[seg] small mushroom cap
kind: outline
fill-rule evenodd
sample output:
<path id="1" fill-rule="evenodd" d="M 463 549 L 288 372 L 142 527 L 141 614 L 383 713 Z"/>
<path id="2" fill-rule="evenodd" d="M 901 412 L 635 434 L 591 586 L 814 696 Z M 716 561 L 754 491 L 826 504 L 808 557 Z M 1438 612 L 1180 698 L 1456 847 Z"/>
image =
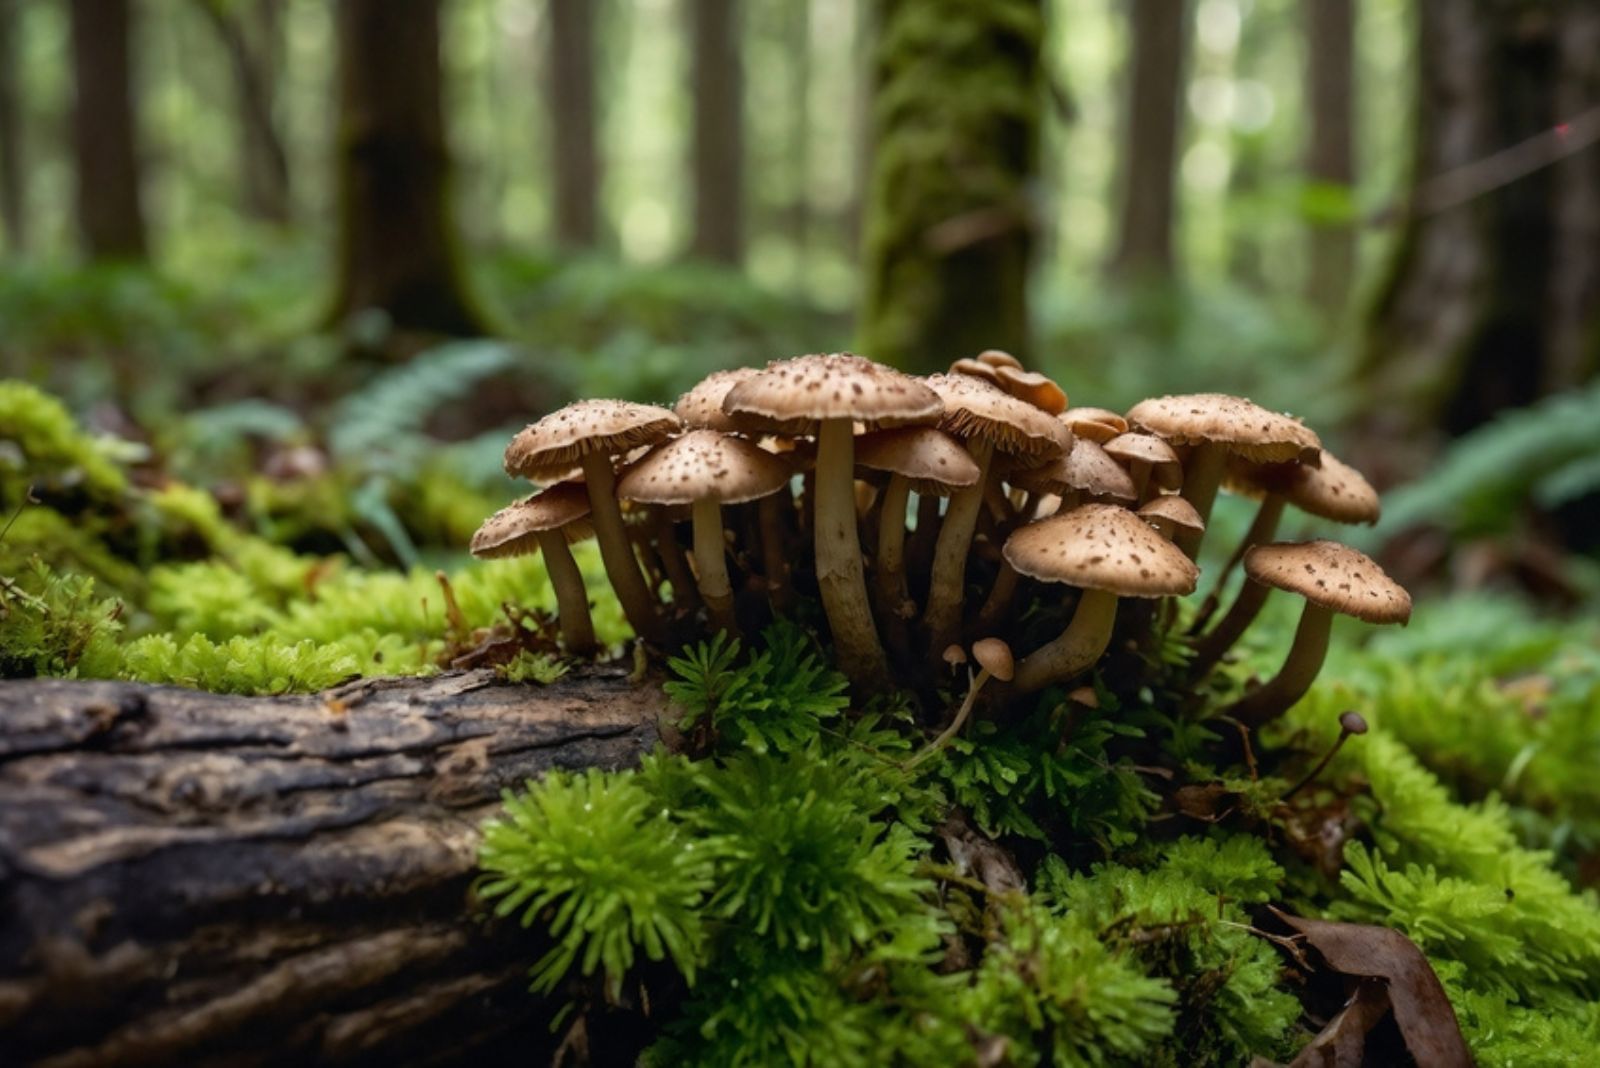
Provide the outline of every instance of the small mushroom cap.
<path id="1" fill-rule="evenodd" d="M 1076 492 L 1123 501 L 1133 501 L 1137 495 L 1131 476 L 1096 443 L 1088 439 L 1077 439 L 1071 452 L 1062 458 L 1038 468 L 1015 471 L 1008 477 L 1013 484 L 1032 491 L 1062 494 Z"/>
<path id="2" fill-rule="evenodd" d="M 972 648 L 974 658 L 983 669 L 1002 681 L 1011 681 L 1014 674 L 1014 661 L 1011 649 L 1005 642 L 997 638 L 986 638 L 975 642 Z"/>
<path id="3" fill-rule="evenodd" d="M 997 370 L 993 365 L 970 358 L 962 358 L 953 362 L 949 369 L 950 373 L 959 374 L 964 374 L 979 378 L 998 386 L 1001 384 Z"/>
<path id="4" fill-rule="evenodd" d="M 1066 409 L 1068 402 L 1067 394 L 1052 380 L 1039 372 L 1028 372 L 1004 366 L 996 368 L 999 385 L 1012 396 L 1025 401 L 1052 415 L 1057 415 Z"/>
<path id="5" fill-rule="evenodd" d="M 739 432 L 746 428 L 738 420 L 723 411 L 722 406 L 728 392 L 735 386 L 759 373 L 755 368 L 736 368 L 714 371 L 678 399 L 673 410 L 688 427 L 713 429 L 726 433 Z"/>
<path id="6" fill-rule="evenodd" d="M 1280 464 L 1254 464 L 1241 460 L 1230 461 L 1225 477 L 1225 485 L 1230 491 L 1258 498 L 1268 492 L 1282 495 L 1293 505 L 1308 514 L 1335 522 L 1350 524 L 1375 524 L 1382 513 L 1378 493 L 1359 471 L 1323 450 L 1320 468 L 1296 463 Z"/>
<path id="7" fill-rule="evenodd" d="M 582 482 L 561 482 L 500 510 L 484 521 L 472 539 L 470 550 L 473 555 L 482 558 L 499 558 L 526 555 L 538 551 L 538 533 L 560 528 L 568 542 L 577 542 L 593 535 L 593 529 L 587 521 L 591 509 L 586 487 Z"/>
<path id="8" fill-rule="evenodd" d="M 1138 432 L 1129 432 L 1117 436 L 1104 445 L 1107 454 L 1124 463 L 1142 462 L 1151 465 L 1151 474 L 1157 485 L 1164 489 L 1177 489 L 1182 483 L 1183 472 L 1178 455 L 1165 441 L 1154 435 Z"/>
<path id="9" fill-rule="evenodd" d="M 1367 733 L 1369 728 L 1366 720 L 1360 713 L 1354 710 L 1348 710 L 1340 714 L 1339 719 L 1342 730 L 1350 734 L 1361 735 Z"/>
<path id="10" fill-rule="evenodd" d="M 1305 597 L 1310 603 L 1375 624 L 1406 623 L 1411 615 L 1411 596 L 1364 553 L 1332 541 L 1316 540 L 1302 543 L 1276 543 L 1253 546 L 1244 557 L 1245 572 L 1255 581 Z"/>
<path id="11" fill-rule="evenodd" d="M 821 421 L 847 418 L 872 429 L 936 423 L 944 410 L 937 395 L 919 380 L 888 367 L 851 354 L 806 355 L 772 364 L 732 388 L 723 401 L 723 411 L 732 416 L 745 416 L 781 433 L 815 434 Z"/>
<path id="12" fill-rule="evenodd" d="M 1128 423 L 1120 414 L 1101 408 L 1084 406 L 1068 408 L 1058 416 L 1080 439 L 1088 439 L 1102 445 L 1128 430 Z"/>
<path id="13" fill-rule="evenodd" d="M 1073 445 L 1073 436 L 1064 424 L 1030 403 L 1018 399 L 978 378 L 961 374 L 942 374 L 929 377 L 926 384 L 943 400 L 944 413 L 940 428 L 963 439 L 982 438 L 991 441 L 997 451 L 1007 455 L 1049 459 L 1068 453 Z"/>
<path id="14" fill-rule="evenodd" d="M 877 431 L 857 438 L 855 444 L 855 462 L 860 467 L 897 474 L 909 479 L 914 490 L 920 494 L 948 495 L 958 489 L 975 484 L 980 474 L 978 466 L 957 438 L 930 427 L 915 427 Z"/>
<path id="15" fill-rule="evenodd" d="M 662 444 L 635 464 L 618 483 L 617 491 L 619 498 L 656 504 L 680 505 L 708 499 L 727 504 L 753 500 L 774 492 L 788 484 L 792 473 L 788 463 L 750 442 L 707 429 L 697 429 Z"/>
<path id="16" fill-rule="evenodd" d="M 1006 559 L 1019 573 L 1044 581 L 1061 582 L 1082 588 L 1103 590 L 1120 596 L 1155 597 L 1192 593 L 1198 579 L 1198 569 L 1181 550 L 1161 536 L 1131 511 L 1114 505 L 1088 504 L 1017 529 L 1006 542 L 1002 551 Z"/>
<path id="17" fill-rule="evenodd" d="M 1137 514 L 1146 520 L 1157 519 L 1164 520 L 1175 528 L 1194 534 L 1204 533 L 1205 525 L 1198 512 L 1187 499 L 1174 494 L 1156 496 L 1139 508 Z"/>
<path id="18" fill-rule="evenodd" d="M 655 444 L 681 428 L 682 422 L 676 414 L 659 406 L 616 400 L 582 400 L 551 413 L 517 433 L 505 452 L 504 464 L 507 473 L 541 482 L 569 469 L 590 453 L 612 456 L 645 445 Z"/>
<path id="19" fill-rule="evenodd" d="M 945 648 L 942 655 L 943 661 L 953 667 L 967 662 L 968 658 L 960 644 L 952 643 Z"/>
<path id="20" fill-rule="evenodd" d="M 1293 417 L 1269 411 L 1244 398 L 1214 393 L 1164 396 L 1141 401 L 1126 413 L 1129 424 L 1158 435 L 1175 445 L 1219 444 L 1231 452 L 1259 462 L 1297 461 L 1314 464 L 1320 455 L 1320 441 L 1316 434 Z"/>
<path id="21" fill-rule="evenodd" d="M 980 353 L 976 359 L 981 362 L 997 369 L 1007 367 L 1017 370 L 1023 370 L 1023 363 L 1017 358 L 1002 350 L 990 349 Z"/>

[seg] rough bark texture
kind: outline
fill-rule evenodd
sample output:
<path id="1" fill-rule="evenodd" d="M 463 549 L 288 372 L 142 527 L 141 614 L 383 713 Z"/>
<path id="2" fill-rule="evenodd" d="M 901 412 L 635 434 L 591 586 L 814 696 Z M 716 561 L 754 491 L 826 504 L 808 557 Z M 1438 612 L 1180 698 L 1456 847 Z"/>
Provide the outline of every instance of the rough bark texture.
<path id="1" fill-rule="evenodd" d="M 255 0 L 242 12 L 218 0 L 197 0 L 227 54 L 235 86 L 240 177 L 246 208 L 253 217 L 281 226 L 290 220 L 290 174 L 287 154 L 274 114 L 275 74 L 281 51 L 283 0 Z"/>
<path id="2" fill-rule="evenodd" d="M 142 170 L 137 138 L 132 67 L 132 34 L 130 0 L 71 0 L 70 11 L 73 78 L 75 87 L 72 130 L 76 173 L 77 220 L 85 253 L 95 259 L 140 260 L 147 255 L 146 229 L 141 196 Z"/>
<path id="3" fill-rule="evenodd" d="M 1390 275 L 1375 306 L 1361 369 L 1363 385 L 1403 422 L 1392 429 L 1402 436 L 1437 428 L 1454 435 L 1480 425 L 1498 411 L 1582 381 L 1600 368 L 1600 144 L 1535 166 L 1510 168 L 1501 179 L 1469 166 L 1555 128 L 1554 143 L 1560 143 L 1559 125 L 1600 100 L 1600 9 L 1584 0 L 1538 3 L 1503 0 L 1426 0 L 1419 4 L 1421 70 L 1412 202 Z M 1477 175 L 1469 196 L 1452 195 L 1461 184 L 1440 178 L 1465 169 Z"/>
<path id="4" fill-rule="evenodd" d="M 691 20 L 693 111 L 692 179 L 694 202 L 693 254 L 698 257 L 735 265 L 742 261 L 744 249 L 743 218 L 743 180 L 744 162 L 742 61 L 740 44 L 738 0 L 688 0 Z"/>
<path id="5" fill-rule="evenodd" d="M 1028 358 L 1027 278 L 1036 225 L 1031 186 L 1036 174 L 1043 87 L 1040 53 L 1043 31 L 1042 0 L 1000 0 L 977 5 L 961 0 L 879 0 L 873 121 L 876 132 L 866 219 L 865 294 L 860 331 L 862 352 L 873 358 L 921 372 L 944 369 L 952 360 L 991 347 Z"/>
<path id="6" fill-rule="evenodd" d="M 0 0 L 0 232 L 4 238 L 3 247 L 14 253 L 27 250 L 28 233 L 23 182 L 25 172 L 17 79 L 17 13 L 20 0 Z"/>
<path id="7" fill-rule="evenodd" d="M 499 792 L 556 767 L 629 766 L 653 745 L 664 698 L 657 683 L 631 684 L 622 670 L 601 667 L 544 688 L 500 684 L 487 670 L 420 680 L 368 680 L 312 697 L 233 698 L 129 684 L 52 681 L 0 682 L 0 1025 L 7 1063 L 52 1065 L 385 1063 L 535 1063 L 554 1006 L 527 995 L 525 969 L 540 951 L 532 935 L 484 919 L 470 899 L 478 822 L 495 810 Z"/>
<path id="8" fill-rule="evenodd" d="M 599 198 L 601 167 L 597 146 L 598 120 L 596 101 L 595 29 L 597 0 L 550 0 L 548 84 L 553 158 L 555 232 L 559 242 L 570 247 L 591 247 L 599 238 Z"/>
<path id="9" fill-rule="evenodd" d="M 1160 282 L 1174 273 L 1174 237 L 1177 216 L 1175 189 L 1190 21 L 1188 0 L 1131 0 L 1129 18 L 1131 67 L 1122 168 L 1120 220 L 1117 245 L 1109 268 L 1115 277 Z"/>
<path id="10" fill-rule="evenodd" d="M 1354 124 L 1355 0 L 1302 0 L 1306 35 L 1310 133 L 1306 159 L 1307 177 L 1314 183 L 1351 194 L 1355 181 Z M 1337 315 L 1346 307 L 1355 266 L 1356 233 L 1348 221 L 1314 221 L 1310 236 L 1310 268 L 1306 291 L 1310 300 L 1330 315 Z"/>
<path id="11" fill-rule="evenodd" d="M 450 162 L 443 121 L 439 0 L 415 0 L 401 5 L 388 0 L 341 0 L 338 12 L 341 93 L 338 145 L 340 209 L 339 287 L 333 310 L 335 320 L 369 309 L 383 310 L 397 329 L 454 336 L 472 336 L 487 332 L 467 292 L 458 258 L 448 194 Z"/>

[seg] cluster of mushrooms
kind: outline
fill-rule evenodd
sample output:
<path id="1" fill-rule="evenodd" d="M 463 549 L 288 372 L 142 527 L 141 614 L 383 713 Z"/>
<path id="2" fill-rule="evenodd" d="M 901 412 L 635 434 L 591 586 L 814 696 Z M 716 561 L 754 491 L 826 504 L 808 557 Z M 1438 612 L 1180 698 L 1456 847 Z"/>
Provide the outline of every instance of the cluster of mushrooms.
<path id="1" fill-rule="evenodd" d="M 474 554 L 490 558 L 542 551 L 557 599 L 562 643 L 573 656 L 596 651 L 588 595 L 568 543 L 593 536 L 626 619 L 643 642 L 664 650 L 718 629 L 736 634 L 817 603 L 839 665 L 858 692 L 935 692 L 950 663 L 980 662 L 958 724 L 984 680 L 995 679 L 988 700 L 1033 693 L 1089 673 L 1112 644 L 1123 599 L 1171 599 L 1192 594 L 1200 577 L 1195 561 L 1218 489 L 1259 498 L 1257 517 L 1189 626 L 1191 679 L 1199 681 L 1222 660 L 1276 588 L 1305 599 L 1304 613 L 1279 674 L 1249 691 L 1228 712 L 1247 726 L 1269 722 L 1305 694 L 1321 665 L 1336 613 L 1382 624 L 1408 621 L 1410 596 L 1363 553 L 1330 541 L 1273 542 L 1286 507 L 1342 524 L 1377 520 L 1378 495 L 1360 474 L 1331 455 L 1301 421 L 1222 394 L 1167 396 L 1140 402 L 1125 414 L 1071 406 L 1060 386 L 1003 352 L 989 351 L 922 379 L 850 354 L 812 355 L 712 374 L 669 408 L 614 400 L 580 400 L 529 425 L 508 445 L 505 469 L 545 487 L 487 519 L 471 544 Z M 1171 626 L 1175 613 L 1159 606 L 1124 613 L 1123 628 Z M 1249 579 L 1226 611 L 1216 602 L 1227 573 L 1241 562 Z M 1040 619 L 1060 622 L 1054 633 L 1039 637 Z"/>

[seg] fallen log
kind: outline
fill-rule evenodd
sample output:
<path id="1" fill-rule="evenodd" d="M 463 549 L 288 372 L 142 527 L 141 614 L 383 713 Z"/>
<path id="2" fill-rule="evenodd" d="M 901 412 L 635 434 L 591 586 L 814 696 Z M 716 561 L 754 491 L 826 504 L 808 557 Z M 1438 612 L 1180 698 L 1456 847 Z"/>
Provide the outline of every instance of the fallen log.
<path id="1" fill-rule="evenodd" d="M 533 935 L 488 919 L 470 900 L 479 822 L 496 809 L 500 792 L 557 767 L 626 767 L 655 745 L 664 698 L 657 683 L 633 684 L 623 669 L 595 667 L 545 687 L 503 685 L 487 670 L 418 679 L 367 679 L 316 697 L 241 698 L 122 683 L 49 680 L 0 682 L 0 1063 L 50 1066 L 351 1064 L 532 1063 L 530 1053 L 550 1040 L 545 1022 L 556 1006 L 529 996 L 525 970 L 537 951 Z"/>

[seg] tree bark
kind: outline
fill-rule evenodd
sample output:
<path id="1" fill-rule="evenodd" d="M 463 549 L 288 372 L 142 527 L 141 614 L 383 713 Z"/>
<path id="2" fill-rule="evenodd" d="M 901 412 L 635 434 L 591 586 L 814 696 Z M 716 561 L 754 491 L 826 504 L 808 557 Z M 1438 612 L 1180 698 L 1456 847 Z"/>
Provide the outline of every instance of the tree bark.
<path id="1" fill-rule="evenodd" d="M 335 322 L 366 310 L 381 310 L 397 330 L 451 336 L 478 336 L 488 332 L 463 280 L 449 199 L 450 160 L 443 120 L 439 0 L 415 0 L 401 5 L 388 0 L 341 0 L 337 13 L 340 67 L 339 176 L 339 283 L 333 310 Z"/>
<path id="2" fill-rule="evenodd" d="M 142 200 L 142 167 L 138 146 L 132 65 L 132 16 L 130 0 L 70 0 L 70 29 L 75 96 L 73 110 L 73 148 L 76 166 L 76 211 L 84 252 L 93 259 L 142 261 L 147 255 L 147 235 Z"/>
<path id="3" fill-rule="evenodd" d="M 729 264 L 741 263 L 744 255 L 743 209 L 744 138 L 743 133 L 743 81 L 738 0 L 689 0 L 693 102 L 692 184 L 694 198 L 692 252 L 696 257 Z"/>
<path id="4" fill-rule="evenodd" d="M 13 254 L 27 251 L 29 234 L 25 205 L 25 171 L 17 79 L 17 13 L 20 0 L 0 0 L 0 230 L 4 235 L 6 248 Z"/>
<path id="5" fill-rule="evenodd" d="M 1393 433 L 1413 436 L 1436 429 L 1452 435 L 1467 432 L 1500 411 L 1588 379 L 1600 365 L 1600 143 L 1563 155 L 1561 123 L 1579 117 L 1575 109 L 1592 107 L 1600 87 L 1600 9 L 1578 0 L 1539 5 L 1465 0 L 1425 0 L 1418 7 L 1422 48 L 1413 185 L 1409 213 L 1388 278 L 1373 309 L 1360 374 L 1364 388 L 1398 418 Z M 1558 148 L 1535 167 L 1509 166 L 1497 177 L 1495 154 L 1543 135 Z M 1469 171 L 1476 175 L 1470 184 L 1451 179 Z"/>
<path id="6" fill-rule="evenodd" d="M 486 918 L 471 899 L 479 821 L 497 810 L 499 792 L 558 767 L 628 767 L 655 744 L 664 698 L 658 683 L 632 684 L 619 668 L 591 668 L 546 688 L 501 684 L 488 670 L 422 679 L 373 679 L 310 697 L 238 698 L 133 684 L 59 681 L 0 682 L 0 1023 L 8 1063 L 67 1066 L 153 1064 L 244 1065 L 461 1063 L 531 1064 L 552 1041 L 546 1022 L 560 1002 L 540 1001 L 526 993 L 526 969 L 540 951 L 537 938 Z"/>
<path id="7" fill-rule="evenodd" d="M 1171 280 L 1175 272 L 1174 237 L 1177 223 L 1176 180 L 1190 17 L 1188 0 L 1130 0 L 1129 21 L 1131 66 L 1122 164 L 1120 220 L 1116 249 L 1109 266 L 1116 279 L 1160 283 Z"/>
<path id="8" fill-rule="evenodd" d="M 593 247 L 599 239 L 599 194 L 602 176 L 598 147 L 598 113 L 596 103 L 595 27 L 597 0 L 550 0 L 549 65 L 548 94 L 552 135 L 554 191 L 554 218 L 557 241 L 568 247 L 583 248 Z"/>
<path id="9" fill-rule="evenodd" d="M 287 152 L 274 115 L 275 72 L 281 50 L 282 0 L 254 0 L 245 14 L 219 0 L 198 0 L 198 4 L 228 55 L 236 93 L 239 168 L 246 209 L 253 217 L 279 226 L 290 222 L 290 172 Z M 243 20 L 247 14 L 255 25 L 253 34 Z"/>
<path id="10" fill-rule="evenodd" d="M 1043 6 L 1041 0 L 1002 0 L 978 5 L 961 0 L 879 0 L 872 175 L 867 208 L 864 265 L 866 291 L 859 332 L 866 355 L 920 372 L 943 370 L 953 359 L 989 348 L 1002 348 L 1026 359 L 1029 352 L 1027 283 L 1036 225 L 1031 187 L 1037 173 L 1039 130 L 1044 97 L 1041 61 Z"/>
<path id="11" fill-rule="evenodd" d="M 1307 52 L 1307 88 L 1310 116 L 1310 133 L 1305 169 L 1311 182 L 1350 197 L 1355 182 L 1354 125 L 1355 0 L 1303 0 Z M 1310 235 L 1310 264 L 1306 290 L 1309 300 L 1331 318 L 1340 315 L 1347 305 L 1355 266 L 1356 234 L 1349 220 L 1313 220 Z"/>

